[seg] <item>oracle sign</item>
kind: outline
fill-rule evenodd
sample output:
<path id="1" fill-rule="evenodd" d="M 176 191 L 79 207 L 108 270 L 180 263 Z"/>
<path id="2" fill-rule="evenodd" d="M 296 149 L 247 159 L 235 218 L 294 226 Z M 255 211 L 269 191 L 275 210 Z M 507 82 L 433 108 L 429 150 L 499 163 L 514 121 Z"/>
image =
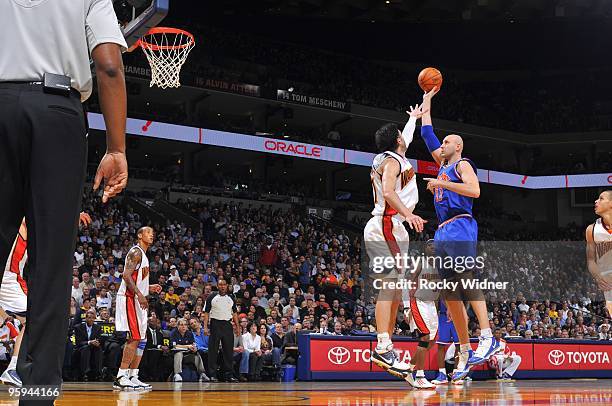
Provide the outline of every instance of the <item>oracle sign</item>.
<path id="1" fill-rule="evenodd" d="M 277 140 L 267 139 L 264 143 L 264 147 L 266 151 L 283 153 L 289 155 L 308 157 L 321 158 L 322 147 L 311 145 L 295 143 Z"/>

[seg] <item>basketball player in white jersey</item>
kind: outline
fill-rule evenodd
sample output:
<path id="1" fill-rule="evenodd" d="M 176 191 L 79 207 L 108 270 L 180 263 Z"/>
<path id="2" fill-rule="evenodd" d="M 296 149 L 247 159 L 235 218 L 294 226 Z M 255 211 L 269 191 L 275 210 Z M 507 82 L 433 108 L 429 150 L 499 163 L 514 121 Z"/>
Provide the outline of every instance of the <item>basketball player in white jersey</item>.
<path id="1" fill-rule="evenodd" d="M 416 371 L 413 386 L 418 389 L 434 389 L 436 386 L 425 378 L 424 369 L 426 359 L 428 352 L 436 337 L 438 328 L 438 313 L 436 307 L 436 303 L 439 298 L 439 291 L 436 289 L 430 289 L 419 287 L 419 280 L 424 280 L 430 282 L 438 282 L 440 279 L 439 274 L 432 261 L 427 261 L 427 258 L 431 258 L 434 254 L 434 242 L 431 238 L 425 245 L 425 261 L 420 262 L 416 270 L 413 275 L 406 275 L 407 278 L 411 279 L 417 284 L 415 289 L 410 291 L 406 290 L 403 292 L 404 302 L 404 311 L 412 331 L 416 330 L 419 336 L 419 343 L 414 355 L 410 362 L 411 370 Z"/>
<path id="2" fill-rule="evenodd" d="M 19 332 L 16 338 L 11 360 L 7 368 L 0 377 L 2 383 L 19 387 L 22 385 L 20 377 L 16 370 L 18 354 L 25 329 L 27 304 L 27 286 L 24 276 L 24 270 L 28 261 L 27 244 L 27 229 L 25 218 L 23 218 L 5 267 L 0 290 L 0 319 L 4 320 L 10 316 L 14 317 L 19 323 Z M 87 213 L 81 212 L 79 216 L 79 224 L 86 228 L 92 221 L 90 217 Z"/>
<path id="3" fill-rule="evenodd" d="M 374 157 L 371 172 L 371 179 L 374 197 L 373 217 L 367 223 L 364 230 L 364 238 L 369 259 L 393 257 L 401 253 L 407 253 L 409 236 L 402 222 L 407 221 L 409 226 L 418 232 L 422 232 L 425 220 L 412 213 L 418 201 L 418 192 L 414 169 L 405 156 L 408 146 L 412 141 L 417 119 L 424 114 L 418 105 L 409 112 L 410 118 L 402 133 L 395 124 L 386 124 L 376 132 L 375 139 L 379 154 Z M 378 295 L 375 312 L 378 344 L 372 355 L 372 361 L 392 374 L 407 380 L 412 384 L 412 375 L 409 365 L 401 361 L 393 350 L 391 339 L 395 326 L 398 307 L 402 300 L 401 291 L 386 291 L 381 290 Z M 386 279 L 396 280 L 403 274 L 403 270 L 392 270 Z"/>
<path id="4" fill-rule="evenodd" d="M 587 252 L 587 262 L 588 268 L 600 287 L 603 291 L 609 316 L 612 316 L 612 190 L 607 190 L 602 192 L 595 202 L 595 212 L 599 217 L 594 224 L 589 225 L 586 230 Z"/>
<path id="5" fill-rule="evenodd" d="M 150 227 L 141 227 L 137 233 L 138 243 L 130 249 L 126 257 L 122 281 L 116 297 L 116 315 L 115 319 L 116 331 L 127 332 L 127 341 L 124 348 L 121 364 L 116 378 L 113 385 L 113 389 L 130 390 L 139 390 L 152 389 L 151 385 L 141 382 L 138 378 L 139 366 L 146 343 L 146 334 L 148 315 L 148 301 L 146 297 L 150 292 L 160 293 L 161 285 L 149 285 L 149 263 L 146 253 L 154 240 L 154 230 Z"/>

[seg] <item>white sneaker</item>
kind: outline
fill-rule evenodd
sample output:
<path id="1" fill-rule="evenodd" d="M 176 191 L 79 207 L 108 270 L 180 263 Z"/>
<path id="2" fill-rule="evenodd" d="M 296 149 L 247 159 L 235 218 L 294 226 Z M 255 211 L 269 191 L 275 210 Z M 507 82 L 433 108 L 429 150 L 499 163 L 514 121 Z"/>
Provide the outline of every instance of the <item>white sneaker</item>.
<path id="1" fill-rule="evenodd" d="M 123 375 L 121 377 L 115 378 L 115 380 L 113 384 L 114 389 L 131 391 L 132 390 L 137 390 L 137 388 L 127 376 Z"/>
<path id="2" fill-rule="evenodd" d="M 201 373 L 200 375 L 199 382 L 209 382 L 210 380 L 210 379 L 205 373 Z"/>
<path id="3" fill-rule="evenodd" d="M 465 352 L 460 352 L 457 367 L 452 376 L 453 381 L 463 380 L 467 376 L 470 371 L 471 366 L 469 365 L 468 361 L 472 355 L 472 350 L 469 350 Z"/>
<path id="4" fill-rule="evenodd" d="M 174 382 L 182 382 L 182 376 L 179 374 L 175 374 L 174 377 Z"/>
<path id="5" fill-rule="evenodd" d="M 401 361 L 400 360 L 397 353 L 393 351 L 392 347 L 381 351 L 380 353 L 378 348 L 373 351 L 371 355 L 371 360 L 380 367 L 384 369 L 391 374 L 400 378 L 406 379 L 407 375 L 412 373 L 412 370 L 409 364 Z"/>
<path id="6" fill-rule="evenodd" d="M 502 350 L 501 346 L 498 340 L 493 337 L 487 337 L 479 336 L 479 344 L 476 350 L 470 357 L 468 361 L 468 365 L 472 366 L 481 364 L 489 360 L 491 356 Z"/>
<path id="7" fill-rule="evenodd" d="M 152 389 L 152 385 L 145 383 L 140 381 L 137 376 L 132 376 L 130 379 L 130 380 L 133 384 L 133 385 L 139 389 L 146 390 L 150 390 Z"/>
<path id="8" fill-rule="evenodd" d="M 416 377 L 412 386 L 417 389 L 432 389 L 436 387 L 433 383 L 429 382 L 425 377 Z"/>
<path id="9" fill-rule="evenodd" d="M 21 387 L 22 386 L 22 382 L 16 370 L 17 369 L 6 369 L 2 374 L 0 377 L 0 381 L 4 384 L 13 386 L 17 387 Z"/>

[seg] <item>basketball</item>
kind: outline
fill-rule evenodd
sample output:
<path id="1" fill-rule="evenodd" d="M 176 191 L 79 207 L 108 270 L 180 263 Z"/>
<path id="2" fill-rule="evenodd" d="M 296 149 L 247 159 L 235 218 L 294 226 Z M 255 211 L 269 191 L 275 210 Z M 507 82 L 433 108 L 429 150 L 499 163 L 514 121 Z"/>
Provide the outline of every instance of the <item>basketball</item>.
<path id="1" fill-rule="evenodd" d="M 418 83 L 422 90 L 426 92 L 431 91 L 433 87 L 437 86 L 439 91 L 441 87 L 443 80 L 442 74 L 438 69 L 431 67 L 427 67 L 420 72 L 418 76 Z"/>

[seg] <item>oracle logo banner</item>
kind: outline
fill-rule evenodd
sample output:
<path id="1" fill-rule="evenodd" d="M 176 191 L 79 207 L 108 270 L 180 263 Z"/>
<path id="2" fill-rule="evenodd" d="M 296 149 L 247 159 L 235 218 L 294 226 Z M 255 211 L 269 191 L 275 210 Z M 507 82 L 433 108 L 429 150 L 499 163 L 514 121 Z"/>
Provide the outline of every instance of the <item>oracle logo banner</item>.
<path id="1" fill-rule="evenodd" d="M 276 140 L 267 139 L 264 144 L 265 151 L 276 152 L 280 152 L 289 155 L 301 156 L 308 157 L 321 158 L 322 147 L 312 145 L 289 142 Z"/>

